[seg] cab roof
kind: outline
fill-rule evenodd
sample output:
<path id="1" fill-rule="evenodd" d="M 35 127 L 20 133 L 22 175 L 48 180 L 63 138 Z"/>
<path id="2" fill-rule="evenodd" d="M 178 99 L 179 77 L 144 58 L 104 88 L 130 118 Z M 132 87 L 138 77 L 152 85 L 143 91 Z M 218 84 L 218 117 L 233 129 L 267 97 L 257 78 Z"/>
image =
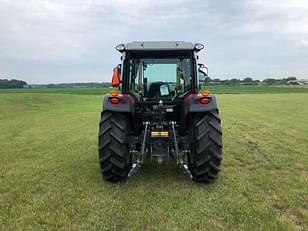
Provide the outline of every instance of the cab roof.
<path id="1" fill-rule="evenodd" d="M 202 50 L 204 46 L 201 44 L 189 42 L 179 41 L 134 41 L 126 44 L 120 44 L 115 48 L 119 51 L 143 51 L 147 50 L 152 51 L 158 50 L 156 51 L 163 50 L 189 50 L 193 51 L 193 50 L 197 51 Z"/>

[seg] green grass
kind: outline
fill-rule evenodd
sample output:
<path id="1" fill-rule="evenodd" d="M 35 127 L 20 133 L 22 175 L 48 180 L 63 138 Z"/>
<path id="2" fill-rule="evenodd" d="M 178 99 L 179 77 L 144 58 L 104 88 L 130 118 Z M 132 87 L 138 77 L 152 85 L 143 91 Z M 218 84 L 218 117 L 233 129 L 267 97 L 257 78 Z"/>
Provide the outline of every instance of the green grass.
<path id="1" fill-rule="evenodd" d="M 308 230 L 308 122 L 308 94 L 272 94 L 218 95 L 223 125 L 224 158 L 220 178 L 213 184 L 207 185 L 194 183 L 179 173 L 173 163 L 162 164 L 148 163 L 138 174 L 121 184 L 111 184 L 102 180 L 98 166 L 97 139 L 99 115 L 102 97 L 97 95 L 53 94 L 12 94 L 3 92 L 0 97 L 0 230 L 233 230 Z"/>

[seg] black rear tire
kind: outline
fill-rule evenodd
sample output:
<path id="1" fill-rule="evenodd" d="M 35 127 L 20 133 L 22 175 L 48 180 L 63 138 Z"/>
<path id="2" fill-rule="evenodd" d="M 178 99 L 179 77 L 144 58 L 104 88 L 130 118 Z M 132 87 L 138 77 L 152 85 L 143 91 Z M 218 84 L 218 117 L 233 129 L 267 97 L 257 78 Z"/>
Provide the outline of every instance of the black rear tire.
<path id="1" fill-rule="evenodd" d="M 217 179 L 220 170 L 220 166 L 222 158 L 222 136 L 221 121 L 219 117 L 218 111 L 214 110 L 216 111 L 211 111 L 204 114 L 197 114 L 193 115 L 190 124 L 190 131 L 192 142 L 190 153 L 188 157 L 188 166 L 191 173 L 194 181 L 201 182 L 210 183 Z"/>
<path id="2" fill-rule="evenodd" d="M 102 174 L 105 180 L 113 182 L 117 182 L 125 180 L 131 168 L 131 161 L 128 143 L 129 124 L 129 120 L 125 114 L 108 112 L 102 112 L 100 124 L 99 129 L 99 162 Z"/>

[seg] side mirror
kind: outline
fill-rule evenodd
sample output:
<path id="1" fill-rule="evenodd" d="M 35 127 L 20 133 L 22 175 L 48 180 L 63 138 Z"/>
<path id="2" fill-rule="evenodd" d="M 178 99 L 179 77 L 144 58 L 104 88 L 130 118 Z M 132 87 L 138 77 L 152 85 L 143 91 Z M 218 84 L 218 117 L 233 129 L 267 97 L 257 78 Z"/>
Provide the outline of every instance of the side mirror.
<path id="1" fill-rule="evenodd" d="M 208 68 L 203 64 L 198 64 L 198 69 L 199 89 L 201 89 L 203 85 L 205 85 L 206 82 L 208 78 Z"/>
<path id="2" fill-rule="evenodd" d="M 206 76 L 208 76 L 208 67 L 207 67 L 203 64 L 198 64 L 199 68 L 198 66 L 198 71 L 205 75 Z"/>
<path id="3" fill-rule="evenodd" d="M 113 70 L 112 83 L 113 88 L 114 87 L 118 87 L 120 85 L 121 81 L 120 77 L 121 73 L 121 64 L 117 65 Z"/>

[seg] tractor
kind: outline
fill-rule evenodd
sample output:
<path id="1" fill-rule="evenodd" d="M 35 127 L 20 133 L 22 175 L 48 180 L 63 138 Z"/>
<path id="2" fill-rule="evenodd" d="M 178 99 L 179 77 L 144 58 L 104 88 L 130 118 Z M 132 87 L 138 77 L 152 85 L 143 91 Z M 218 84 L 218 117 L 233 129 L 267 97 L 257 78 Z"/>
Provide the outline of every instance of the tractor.
<path id="1" fill-rule="evenodd" d="M 100 170 L 104 179 L 111 182 L 118 182 L 123 181 L 135 174 L 142 167 L 146 161 L 156 161 L 160 164 L 164 161 L 174 160 L 180 171 L 196 182 L 210 183 L 217 180 L 222 159 L 222 135 L 221 122 L 216 97 L 203 88 L 208 77 L 208 71 L 205 65 L 197 63 L 200 51 L 204 48 L 203 44 L 180 41 L 143 41 L 117 45 L 115 49 L 121 53 L 121 63 L 113 69 L 112 84 L 113 88 L 110 93 L 104 97 L 99 128 L 98 146 Z"/>

